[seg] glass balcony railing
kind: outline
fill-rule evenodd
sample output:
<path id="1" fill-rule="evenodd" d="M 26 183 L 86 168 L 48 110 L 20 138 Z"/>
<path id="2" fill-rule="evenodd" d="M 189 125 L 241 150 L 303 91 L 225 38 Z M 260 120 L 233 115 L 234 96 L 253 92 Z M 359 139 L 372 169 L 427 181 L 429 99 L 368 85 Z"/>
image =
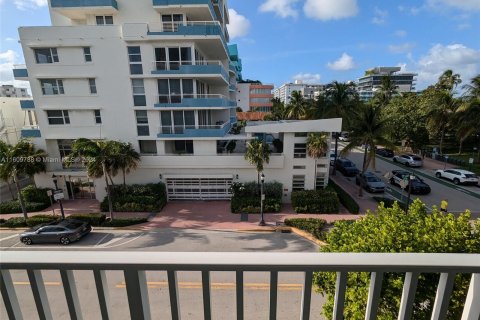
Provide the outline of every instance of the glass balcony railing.
<path id="1" fill-rule="evenodd" d="M 221 75 L 224 80 L 228 82 L 228 74 L 223 65 L 221 61 L 217 60 L 205 61 L 184 61 L 153 61 L 153 67 L 152 74 L 210 74 L 216 74 Z"/>
<path id="2" fill-rule="evenodd" d="M 77 8 L 90 7 L 112 7 L 118 10 L 117 0 L 51 0 L 51 7 L 54 8 L 72 8 L 79 7 Z"/>
<path id="3" fill-rule="evenodd" d="M 22 110 L 34 109 L 35 108 L 34 101 L 35 100 L 20 100 L 20 106 Z"/>
<path id="4" fill-rule="evenodd" d="M 210 125 L 173 125 L 161 126 L 159 129 L 158 137 L 216 137 L 223 137 L 230 129 L 231 123 L 227 122 L 222 124 Z"/>
<path id="5" fill-rule="evenodd" d="M 160 94 L 158 97 L 157 102 L 154 106 L 159 108 L 166 107 L 178 107 L 182 108 L 195 107 L 229 107 L 235 105 L 235 101 L 230 101 L 226 96 L 219 94 L 186 94 Z"/>
<path id="6" fill-rule="evenodd" d="M 21 129 L 21 137 L 24 138 L 37 138 L 41 137 L 41 135 L 40 128 L 37 126 L 26 126 Z"/>
<path id="7" fill-rule="evenodd" d="M 14 79 L 19 80 L 28 80 L 28 71 L 25 64 L 21 65 L 14 65 L 13 73 L 14 77 Z"/>

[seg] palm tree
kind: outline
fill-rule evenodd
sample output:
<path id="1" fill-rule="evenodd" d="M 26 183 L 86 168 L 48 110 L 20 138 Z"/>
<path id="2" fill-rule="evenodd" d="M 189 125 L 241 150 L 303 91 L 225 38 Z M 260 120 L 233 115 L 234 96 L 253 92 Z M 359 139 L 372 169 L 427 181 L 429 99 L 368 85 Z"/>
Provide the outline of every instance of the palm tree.
<path id="1" fill-rule="evenodd" d="M 308 106 L 307 102 L 304 98 L 302 93 L 299 91 L 293 91 L 291 97 L 290 103 L 286 106 L 286 115 L 288 119 L 296 119 L 296 120 L 304 118 L 306 115 L 307 110 Z"/>
<path id="2" fill-rule="evenodd" d="M 30 176 L 46 171 L 46 165 L 43 159 L 48 156 L 42 149 L 36 149 L 32 142 L 25 140 L 21 140 L 14 146 L 9 145 L 2 141 L 0 141 L 1 162 L 0 163 L 0 176 L 7 178 L 12 178 L 15 184 L 17 190 L 19 202 L 25 219 L 28 218 L 26 207 L 21 193 L 21 189 L 18 177 L 27 175 Z"/>
<path id="3" fill-rule="evenodd" d="M 6 159 L 9 148 L 9 146 L 5 143 L 1 143 L 0 146 L 0 180 L 2 180 L 6 182 L 10 193 L 13 200 L 14 198 L 15 200 L 15 196 L 13 191 L 11 187 L 11 183 L 10 178 L 11 180 L 11 175 L 8 171 L 4 170 L 3 169 L 3 162 L 8 160 Z"/>
<path id="4" fill-rule="evenodd" d="M 329 135 L 323 131 L 318 133 L 309 133 L 307 137 L 306 144 L 307 152 L 308 156 L 315 159 L 315 171 L 314 173 L 315 185 L 316 187 L 317 172 L 316 174 L 317 167 L 316 160 L 321 157 L 324 156 L 329 149 L 328 138 L 329 140 Z"/>
<path id="5" fill-rule="evenodd" d="M 471 100 L 475 98 L 480 99 L 480 74 L 471 79 L 470 84 L 466 84 L 461 87 L 465 90 L 463 97 L 467 100 Z"/>
<path id="6" fill-rule="evenodd" d="M 114 141 L 94 141 L 84 138 L 79 138 L 72 145 L 72 151 L 68 158 L 70 159 L 77 158 L 82 158 L 86 168 L 88 176 L 96 178 L 104 177 L 106 186 L 110 216 L 113 220 L 113 209 L 111 195 L 111 190 L 108 178 L 109 177 L 112 182 L 111 176 L 114 175 L 113 163 L 118 154 L 116 144 Z M 71 165 L 67 158 L 67 165 Z"/>
<path id="7" fill-rule="evenodd" d="M 382 76 L 381 81 L 381 85 L 380 90 L 376 93 L 375 98 L 378 99 L 379 103 L 383 106 L 384 106 L 388 105 L 394 95 L 397 94 L 397 87 L 390 76 L 386 75 L 387 76 Z"/>
<path id="8" fill-rule="evenodd" d="M 436 85 L 437 88 L 450 92 L 452 92 L 462 81 L 460 77 L 460 74 L 454 74 L 452 70 L 448 69 L 448 70 L 444 71 L 442 75 L 440 76 Z"/>
<path id="9" fill-rule="evenodd" d="M 114 141 L 117 155 L 115 158 L 113 166 L 118 169 L 122 171 L 123 179 L 123 186 L 126 187 L 126 174 L 130 173 L 130 169 L 136 169 L 140 160 L 140 155 L 133 147 L 131 143 L 123 143 Z"/>
<path id="10" fill-rule="evenodd" d="M 269 159 L 270 151 L 268 145 L 262 141 L 258 140 L 259 139 L 255 139 L 247 142 L 247 148 L 244 156 L 245 160 L 255 167 L 257 172 L 257 186 L 259 186 L 260 181 L 260 174 L 264 169 L 264 163 L 269 163 Z"/>
<path id="11" fill-rule="evenodd" d="M 349 137 L 350 141 L 341 152 L 341 155 L 345 155 L 355 148 L 364 145 L 364 154 L 362 166 L 362 173 L 363 175 L 371 163 L 375 170 L 375 150 L 377 145 L 382 145 L 394 149 L 394 144 L 385 138 L 387 127 L 387 122 L 381 115 L 381 105 L 367 104 L 361 104 L 353 114 L 352 121 L 353 128 L 350 132 Z M 359 196 L 363 195 L 361 185 L 359 191 Z"/>

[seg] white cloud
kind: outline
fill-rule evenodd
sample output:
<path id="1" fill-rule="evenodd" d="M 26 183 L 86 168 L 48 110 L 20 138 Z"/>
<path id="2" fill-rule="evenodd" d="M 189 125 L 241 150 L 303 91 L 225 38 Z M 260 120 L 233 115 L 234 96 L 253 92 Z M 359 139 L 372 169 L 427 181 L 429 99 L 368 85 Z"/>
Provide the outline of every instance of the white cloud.
<path id="1" fill-rule="evenodd" d="M 459 74 L 464 82 L 468 81 L 480 72 L 480 50 L 469 48 L 461 44 L 444 45 L 440 44 L 436 44 L 432 47 L 431 47 L 427 54 L 421 57 L 417 64 L 418 78 L 419 87 L 425 87 L 434 83 L 438 80 L 438 78 L 445 70 L 450 69 Z"/>
<path id="2" fill-rule="evenodd" d="M 22 81 L 14 80 L 13 74 L 13 70 L 14 64 L 18 63 L 17 58 L 18 55 L 12 50 L 8 50 L 6 51 L 0 52 L 0 85 L 9 84 L 18 87 L 30 88 L 28 82 Z"/>
<path id="3" fill-rule="evenodd" d="M 14 0 L 13 2 L 17 9 L 22 10 L 37 9 L 41 7 L 47 6 L 48 4 L 47 0 Z"/>
<path id="4" fill-rule="evenodd" d="M 295 80 L 299 80 L 303 82 L 304 83 L 311 83 L 309 84 L 319 83 L 321 78 L 320 74 L 302 73 L 300 73 L 293 76 L 294 81 Z"/>
<path id="5" fill-rule="evenodd" d="M 3 40 L 6 41 L 11 42 L 12 41 L 16 41 L 17 39 L 9 37 L 7 37 Z"/>
<path id="6" fill-rule="evenodd" d="M 447 6 L 467 11 L 475 10 L 476 11 L 480 11 L 480 1 L 478 0 L 427 0 L 428 5 L 435 7 L 438 7 Z"/>
<path id="7" fill-rule="evenodd" d="M 400 12 L 404 12 L 408 13 L 412 15 L 416 15 L 425 7 L 417 7 L 411 6 L 413 7 L 408 7 L 400 5 L 400 6 L 397 7 Z"/>
<path id="8" fill-rule="evenodd" d="M 329 62 L 327 65 L 330 69 L 340 71 L 345 71 L 354 68 L 354 62 L 352 57 L 345 53 L 343 53 L 341 57 L 335 61 L 333 62 Z"/>
<path id="9" fill-rule="evenodd" d="M 405 37 L 407 36 L 407 32 L 404 30 L 396 30 L 394 34 L 396 35 L 394 36 L 401 37 Z"/>
<path id="10" fill-rule="evenodd" d="M 401 53 L 406 53 L 412 50 L 415 46 L 415 44 L 414 43 L 410 43 L 406 42 L 408 43 L 404 43 L 397 45 L 389 45 L 388 48 L 390 52 L 398 54 Z"/>
<path id="11" fill-rule="evenodd" d="M 374 9 L 374 16 L 372 19 L 372 23 L 380 25 L 384 24 L 388 16 L 388 11 L 379 9 L 380 8 L 376 7 Z"/>
<path id="12" fill-rule="evenodd" d="M 294 8 L 295 3 L 300 0 L 266 0 L 258 9 L 262 12 L 273 12 L 278 16 L 283 18 L 292 17 L 296 18 L 298 16 L 298 12 L 296 8 Z"/>
<path id="13" fill-rule="evenodd" d="M 233 9 L 229 9 L 229 13 L 230 21 L 229 25 L 227 27 L 231 38 L 243 37 L 247 35 L 249 31 L 250 27 L 250 21 L 244 16 L 238 13 Z"/>
<path id="14" fill-rule="evenodd" d="M 303 8 L 306 16 L 310 18 L 324 21 L 331 20 L 346 18 L 351 17 L 357 15 L 358 11 L 359 11 L 356 0 L 306 0 Z"/>

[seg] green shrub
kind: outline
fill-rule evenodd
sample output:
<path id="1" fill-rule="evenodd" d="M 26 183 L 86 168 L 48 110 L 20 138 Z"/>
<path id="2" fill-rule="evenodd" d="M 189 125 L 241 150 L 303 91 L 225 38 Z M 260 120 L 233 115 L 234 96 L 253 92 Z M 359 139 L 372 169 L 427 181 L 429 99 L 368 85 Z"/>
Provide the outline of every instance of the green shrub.
<path id="1" fill-rule="evenodd" d="M 232 186 L 232 193 L 234 197 L 244 197 L 246 198 L 259 196 L 260 188 L 255 180 L 250 182 L 242 183 L 234 183 Z M 268 198 L 282 199 L 282 184 L 278 182 L 274 181 L 275 182 L 268 182 L 264 183 L 264 193 L 267 199 Z"/>
<path id="2" fill-rule="evenodd" d="M 1 227 L 12 228 L 25 227 L 26 225 L 25 221 L 23 217 L 14 217 L 7 220 L 3 223 L 0 225 Z"/>
<path id="3" fill-rule="evenodd" d="M 256 181 L 241 183 L 235 183 L 232 185 L 231 212 L 234 213 L 260 213 L 260 189 L 259 189 Z M 282 204 L 282 184 L 276 181 L 264 183 L 264 195 L 265 193 L 264 210 L 265 213 L 271 213 L 280 212 Z"/>
<path id="4" fill-rule="evenodd" d="M 50 223 L 59 219 L 61 217 L 54 215 L 37 215 L 35 216 L 29 217 L 26 222 L 27 226 L 32 227 L 36 226 L 37 225 L 46 223 Z"/>
<path id="5" fill-rule="evenodd" d="M 158 212 L 165 206 L 167 197 L 166 194 L 166 189 L 164 184 L 160 182 L 155 184 L 135 185 L 128 185 L 125 187 L 121 185 L 113 187 L 111 191 L 112 197 L 112 202 L 113 210 L 119 212 Z M 108 199 L 106 196 L 101 203 L 101 211 L 104 212 L 108 211 Z"/>
<path id="6" fill-rule="evenodd" d="M 328 185 L 331 188 L 336 192 L 341 203 L 350 213 L 354 214 L 358 214 L 360 210 L 358 203 L 351 197 L 351 195 L 344 190 L 332 180 L 330 178 Z"/>
<path id="7" fill-rule="evenodd" d="M 231 200 L 231 213 L 260 213 L 260 197 L 256 196 L 258 197 L 252 198 L 245 198 L 233 197 Z M 274 199 L 266 198 L 264 201 L 264 213 L 273 213 L 280 212 L 281 208 L 281 203 L 278 199 Z"/>
<path id="8" fill-rule="evenodd" d="M 339 200 L 337 195 L 335 192 L 328 190 L 307 190 L 303 191 L 296 191 L 292 192 L 291 198 L 292 202 L 292 206 L 295 212 L 300 213 L 338 213 L 339 209 Z"/>
<path id="9" fill-rule="evenodd" d="M 21 190 L 21 192 L 22 196 L 25 202 L 42 203 L 50 206 L 50 198 L 47 194 L 47 191 L 53 189 L 47 188 L 38 188 L 33 185 L 30 185 Z"/>
<path id="10" fill-rule="evenodd" d="M 67 219 L 74 219 L 86 222 L 93 226 L 101 226 L 103 222 L 104 223 L 106 218 L 105 214 L 99 213 L 87 213 L 83 214 L 73 214 L 67 217 Z"/>
<path id="11" fill-rule="evenodd" d="M 326 236 L 324 231 L 322 231 L 325 225 L 326 225 L 326 221 L 322 219 L 310 218 L 295 218 L 291 219 L 287 219 L 283 222 L 288 226 L 294 227 L 305 231 L 311 234 L 316 238 L 321 240 L 325 240 Z"/>
<path id="12" fill-rule="evenodd" d="M 379 203 L 383 202 L 386 209 L 387 208 L 393 208 L 395 202 L 397 202 L 401 209 L 402 208 L 404 211 L 406 208 L 406 202 L 400 202 L 396 200 L 389 198 L 374 196 L 373 199 Z"/>
<path id="13" fill-rule="evenodd" d="M 0 203 L 0 214 L 17 213 L 22 213 L 21 207 L 19 201 L 17 200 L 13 200 L 9 201 Z M 25 202 L 27 212 L 35 212 L 40 211 L 50 206 L 50 205 L 51 204 L 26 202 L 26 204 Z"/>
<path id="14" fill-rule="evenodd" d="M 105 221 L 102 226 L 105 227 L 123 227 L 138 224 L 147 222 L 149 220 L 146 218 L 116 218 L 116 219 Z"/>

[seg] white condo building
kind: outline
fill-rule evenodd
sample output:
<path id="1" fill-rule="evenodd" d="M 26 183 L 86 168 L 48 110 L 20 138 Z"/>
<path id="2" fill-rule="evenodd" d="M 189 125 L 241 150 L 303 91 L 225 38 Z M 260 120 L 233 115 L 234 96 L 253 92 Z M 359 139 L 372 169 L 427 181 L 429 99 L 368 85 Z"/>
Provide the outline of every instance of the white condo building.
<path id="1" fill-rule="evenodd" d="M 21 88 L 15 87 L 12 85 L 1 85 L 0 88 L 0 97 L 11 97 L 15 98 L 30 97 L 26 88 Z"/>
<path id="2" fill-rule="evenodd" d="M 283 140 L 283 151 L 274 150 L 264 172 L 267 181 L 280 181 L 284 188 L 284 201 L 288 203 L 292 189 L 311 189 L 325 186 L 328 180 L 328 158 L 313 159 L 306 157 L 306 131 L 341 132 L 341 119 L 258 124 L 246 127 L 240 134 L 232 134 L 230 130 L 236 122 L 235 82 L 241 70 L 241 63 L 235 46 L 228 46 L 229 36 L 226 26 L 229 20 L 226 0 L 48 0 L 52 26 L 19 28 L 20 39 L 26 63 L 26 67 L 14 69 L 15 79 L 30 81 L 33 100 L 22 101 L 21 108 L 35 112 L 38 126 L 24 128 L 21 136 L 33 139 L 36 146 L 45 150 L 51 158 L 60 158 L 69 154 L 73 141 L 78 138 L 118 140 L 131 143 L 142 156 L 139 167 L 127 176 L 127 183 L 146 183 L 163 181 L 167 186 L 169 200 L 182 199 L 228 199 L 232 182 L 254 181 L 257 177 L 254 167 L 243 159 L 247 140 L 260 137 L 269 142 L 273 139 Z M 90 179 L 83 167 L 67 168 L 60 162 L 48 163 L 47 173 L 35 176 L 37 185 L 53 187 L 52 175 L 59 177 L 59 186 L 71 197 L 95 197 L 101 201 L 105 195 L 105 185 L 103 179 Z M 231 140 L 236 140 L 236 149 L 226 153 L 225 144 Z M 76 186 L 88 186 L 89 192 L 76 195 Z"/>
<path id="3" fill-rule="evenodd" d="M 291 99 L 291 95 L 293 91 L 301 92 L 305 99 L 314 99 L 318 96 L 325 91 L 326 86 L 321 84 L 306 84 L 299 80 L 296 80 L 295 83 L 286 83 L 275 89 L 273 91 L 274 98 L 278 99 L 285 104 L 289 104 Z"/>
<path id="4" fill-rule="evenodd" d="M 401 67 L 376 67 L 366 71 L 364 75 L 357 80 L 357 90 L 362 101 L 367 101 L 373 98 L 375 94 L 381 87 L 383 77 L 388 76 L 396 87 L 397 93 L 411 92 L 415 91 L 415 83 L 417 74 L 408 72 L 401 72 Z"/>

